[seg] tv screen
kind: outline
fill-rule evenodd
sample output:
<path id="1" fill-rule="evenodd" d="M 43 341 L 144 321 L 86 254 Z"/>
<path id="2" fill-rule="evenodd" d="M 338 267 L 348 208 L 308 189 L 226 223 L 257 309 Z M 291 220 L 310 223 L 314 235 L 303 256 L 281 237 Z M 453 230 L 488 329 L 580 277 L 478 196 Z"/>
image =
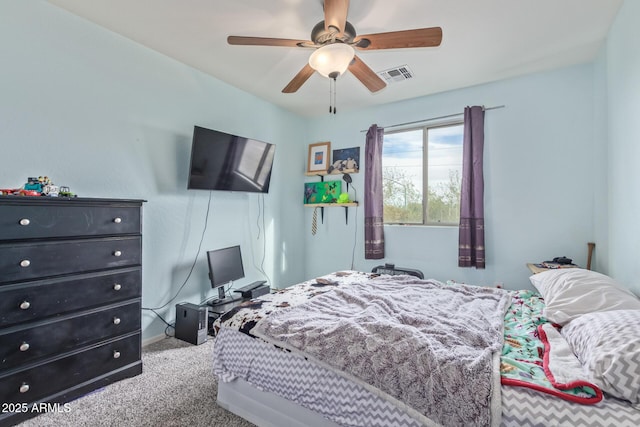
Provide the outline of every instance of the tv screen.
<path id="1" fill-rule="evenodd" d="M 211 284 L 213 288 L 222 286 L 232 281 L 244 278 L 244 273 L 240 245 L 209 251 L 207 253 L 209 268 L 209 275 L 211 280 Z"/>
<path id="2" fill-rule="evenodd" d="M 247 138 L 201 127 L 194 126 L 189 174 L 188 189 L 194 189 L 267 193 L 269 189 L 270 179 L 275 150 L 275 145 L 252 139 Z"/>

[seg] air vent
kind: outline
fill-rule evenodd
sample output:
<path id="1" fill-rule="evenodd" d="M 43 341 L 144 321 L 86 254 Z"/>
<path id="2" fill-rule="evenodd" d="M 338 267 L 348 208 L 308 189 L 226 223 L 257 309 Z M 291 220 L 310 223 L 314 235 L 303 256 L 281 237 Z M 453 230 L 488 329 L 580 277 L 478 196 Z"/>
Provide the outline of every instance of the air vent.
<path id="1" fill-rule="evenodd" d="M 404 81 L 413 78 L 413 72 L 409 69 L 407 65 L 401 66 L 379 72 L 378 75 L 388 83 L 394 83 Z"/>

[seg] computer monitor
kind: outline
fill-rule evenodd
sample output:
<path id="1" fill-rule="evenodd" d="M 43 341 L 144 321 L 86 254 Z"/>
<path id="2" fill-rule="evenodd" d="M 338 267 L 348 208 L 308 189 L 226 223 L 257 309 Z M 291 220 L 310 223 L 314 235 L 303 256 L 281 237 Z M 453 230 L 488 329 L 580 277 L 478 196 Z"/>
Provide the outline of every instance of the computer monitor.
<path id="1" fill-rule="evenodd" d="M 231 247 L 214 250 L 207 252 L 210 279 L 212 288 L 218 288 L 218 300 L 213 302 L 219 302 L 226 299 L 232 300 L 230 298 L 226 298 L 224 286 L 232 281 L 244 278 L 244 272 L 240 247 L 241 246 L 237 245 Z"/>

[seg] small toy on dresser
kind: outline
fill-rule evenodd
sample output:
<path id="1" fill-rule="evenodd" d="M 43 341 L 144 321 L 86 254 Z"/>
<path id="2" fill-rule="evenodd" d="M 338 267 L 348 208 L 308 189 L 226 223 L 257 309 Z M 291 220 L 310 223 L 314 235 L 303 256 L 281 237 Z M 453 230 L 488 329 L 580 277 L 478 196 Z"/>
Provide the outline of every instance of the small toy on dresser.
<path id="1" fill-rule="evenodd" d="M 0 195 L 38 196 L 58 197 L 76 197 L 67 186 L 63 186 L 59 187 L 53 183 L 48 176 L 41 176 L 37 177 L 28 177 L 27 181 L 21 188 L 15 189 L 4 189 L 0 190 Z"/>
<path id="2" fill-rule="evenodd" d="M 65 186 L 60 186 L 59 192 L 58 195 L 60 197 L 77 197 L 77 195 L 71 192 L 69 187 Z"/>

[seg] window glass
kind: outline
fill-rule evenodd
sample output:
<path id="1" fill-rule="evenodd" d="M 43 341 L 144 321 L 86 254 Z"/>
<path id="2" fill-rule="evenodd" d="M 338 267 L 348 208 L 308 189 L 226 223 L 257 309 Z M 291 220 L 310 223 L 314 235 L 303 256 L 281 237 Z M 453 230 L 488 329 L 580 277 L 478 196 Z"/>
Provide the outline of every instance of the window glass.
<path id="1" fill-rule="evenodd" d="M 383 144 L 383 177 L 384 223 L 394 224 L 459 225 L 460 186 L 462 167 L 462 149 L 463 127 L 461 123 L 436 126 L 429 126 L 385 133 Z"/>

